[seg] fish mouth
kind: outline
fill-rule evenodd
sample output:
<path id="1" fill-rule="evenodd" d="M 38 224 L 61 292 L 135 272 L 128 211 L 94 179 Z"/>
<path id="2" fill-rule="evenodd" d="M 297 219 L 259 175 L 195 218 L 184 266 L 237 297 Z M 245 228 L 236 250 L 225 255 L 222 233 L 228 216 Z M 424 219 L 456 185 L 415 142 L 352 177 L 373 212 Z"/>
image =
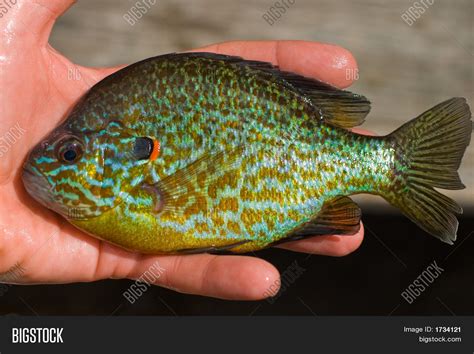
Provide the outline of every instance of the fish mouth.
<path id="1" fill-rule="evenodd" d="M 67 208 L 64 208 L 61 204 L 56 201 L 54 192 L 52 186 L 44 175 L 34 170 L 28 166 L 24 166 L 21 177 L 26 190 L 30 196 L 43 205 L 50 209 L 63 215 L 67 212 Z"/>

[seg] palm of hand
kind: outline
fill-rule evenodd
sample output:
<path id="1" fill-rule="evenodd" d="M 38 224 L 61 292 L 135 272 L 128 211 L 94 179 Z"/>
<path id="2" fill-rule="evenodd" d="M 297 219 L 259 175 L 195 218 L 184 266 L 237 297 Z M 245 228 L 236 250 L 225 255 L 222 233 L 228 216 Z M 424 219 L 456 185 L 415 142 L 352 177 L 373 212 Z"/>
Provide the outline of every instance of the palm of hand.
<path id="1" fill-rule="evenodd" d="M 10 10 L 0 25 L 3 58 L 0 62 L 2 117 L 0 133 L 4 138 L 10 129 L 17 137 L 5 145 L 7 150 L 0 159 L 0 195 L 3 202 L 0 206 L 0 273 L 6 273 L 14 264 L 20 264 L 25 271 L 20 278 L 10 280 L 21 283 L 90 281 L 107 278 L 138 278 L 151 266 L 157 262 L 164 271 L 155 284 L 186 292 L 235 299 L 261 299 L 268 288 L 278 280 L 278 272 L 272 265 L 258 258 L 242 256 L 217 256 L 205 254 L 182 256 L 149 256 L 128 252 L 88 236 L 76 229 L 61 217 L 41 206 L 29 197 L 23 187 L 20 177 L 21 166 L 30 148 L 58 124 L 79 97 L 98 81 L 118 68 L 96 69 L 77 66 L 49 46 L 47 42 L 50 30 L 56 17 L 66 9 L 72 1 L 39 1 L 35 3 L 18 1 L 17 7 Z M 230 42 L 203 48 L 208 51 L 239 55 L 251 59 L 271 61 L 286 70 L 291 70 L 342 86 L 347 84 L 344 73 L 347 68 L 354 70 L 355 64 L 349 53 L 338 47 L 306 42 Z M 287 244 L 285 248 L 311 253 L 334 255 L 347 254 L 358 247 L 362 239 L 363 231 L 352 237 L 325 236 Z M 311 62 L 319 62 L 318 66 L 312 66 Z"/>

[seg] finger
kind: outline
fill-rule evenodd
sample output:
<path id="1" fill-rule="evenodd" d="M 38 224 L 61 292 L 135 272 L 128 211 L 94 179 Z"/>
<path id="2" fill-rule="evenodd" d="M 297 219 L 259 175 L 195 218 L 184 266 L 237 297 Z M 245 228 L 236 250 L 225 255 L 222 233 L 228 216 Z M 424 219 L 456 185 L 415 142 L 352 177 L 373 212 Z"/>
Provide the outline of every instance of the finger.
<path id="1" fill-rule="evenodd" d="M 298 252 L 332 256 L 345 256 L 357 250 L 363 241 L 364 233 L 363 225 L 361 222 L 361 229 L 356 234 L 339 236 L 335 235 L 325 236 L 316 236 L 302 240 L 285 243 L 278 246 L 278 247 Z"/>
<path id="2" fill-rule="evenodd" d="M 137 279 L 141 277 L 152 269 L 161 269 L 158 276 L 155 276 L 154 284 L 185 293 L 202 295 L 225 299 L 240 300 L 257 300 L 269 296 L 270 287 L 273 293 L 278 289 L 279 281 L 279 273 L 274 266 L 263 260 L 258 258 L 243 256 L 219 256 L 207 254 L 201 254 L 181 256 L 138 256 L 104 243 L 94 279 L 101 279 L 111 277 Z"/>
<path id="3" fill-rule="evenodd" d="M 361 135 L 374 136 L 378 135 L 376 133 L 366 129 L 358 128 L 352 128 L 351 131 L 353 132 Z"/>
<path id="4" fill-rule="evenodd" d="M 34 41 L 35 46 L 46 44 L 55 20 L 70 7 L 74 4 L 75 0 L 17 0 L 17 3 L 10 2 L 11 6 L 4 5 L 7 10 L 5 15 L 6 19 L 1 21 L 0 28 L 5 26 L 5 29 L 11 36 L 21 36 L 22 43 Z"/>
<path id="5" fill-rule="evenodd" d="M 117 246 L 92 238 L 73 229 L 71 225 L 63 225 L 67 231 L 62 233 L 56 231 L 51 235 L 46 235 L 39 243 L 39 247 L 30 247 L 30 253 L 21 260 L 15 259 L 0 258 L 0 274 L 7 271 L 17 262 L 25 270 L 16 282 L 27 283 L 46 283 L 87 282 L 111 278 L 121 279 L 126 278 L 143 281 L 185 293 L 195 294 L 233 300 L 258 300 L 276 293 L 279 287 L 279 273 L 274 266 L 259 258 L 243 256 L 220 256 L 203 254 L 180 256 L 176 255 L 162 256 L 146 255 L 127 251 Z M 25 248 L 26 237 L 22 237 L 17 240 L 8 240 L 16 247 L 11 247 L 3 243 L 4 249 Z M 54 250 L 55 257 L 51 257 L 51 250 Z"/>
<path id="6" fill-rule="evenodd" d="M 215 44 L 191 50 L 191 52 L 207 51 L 221 54 L 241 56 L 247 59 L 271 62 L 272 63 L 279 66 L 282 70 L 291 71 L 309 77 L 315 78 L 341 88 L 349 86 L 353 81 L 354 75 L 347 75 L 357 70 L 357 64 L 351 53 L 344 48 L 334 45 L 315 42 L 299 41 L 234 41 Z M 125 66 L 121 65 L 116 67 L 106 68 L 83 68 L 84 71 L 90 72 L 92 76 L 99 80 L 108 75 L 109 75 Z"/>
<path id="7" fill-rule="evenodd" d="M 315 42 L 301 41 L 282 41 L 238 41 L 226 42 L 212 45 L 193 50 L 194 51 L 208 51 L 222 54 L 242 56 L 246 59 L 263 61 L 267 61 L 279 66 L 282 70 L 294 72 L 308 77 L 312 77 L 339 87 L 346 87 L 352 84 L 354 75 L 347 75 L 357 70 L 357 64 L 351 53 L 347 50 L 341 47 L 329 44 Z"/>

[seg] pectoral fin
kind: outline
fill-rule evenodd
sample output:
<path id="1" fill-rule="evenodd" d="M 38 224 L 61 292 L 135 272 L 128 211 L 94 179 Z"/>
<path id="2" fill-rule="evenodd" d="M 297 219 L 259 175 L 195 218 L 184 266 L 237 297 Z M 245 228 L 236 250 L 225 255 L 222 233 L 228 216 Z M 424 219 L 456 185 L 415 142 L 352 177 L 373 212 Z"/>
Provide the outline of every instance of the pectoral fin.
<path id="1" fill-rule="evenodd" d="M 152 191 L 157 195 L 160 202 L 157 205 L 157 213 L 162 211 L 174 216 L 188 216 L 201 212 L 205 213 L 210 211 L 213 203 L 216 199 L 217 194 L 226 187 L 235 188 L 239 177 L 240 171 L 239 167 L 243 150 L 240 146 L 230 150 L 207 153 L 187 166 L 166 177 L 154 185 L 148 185 L 144 186 L 147 190 Z"/>

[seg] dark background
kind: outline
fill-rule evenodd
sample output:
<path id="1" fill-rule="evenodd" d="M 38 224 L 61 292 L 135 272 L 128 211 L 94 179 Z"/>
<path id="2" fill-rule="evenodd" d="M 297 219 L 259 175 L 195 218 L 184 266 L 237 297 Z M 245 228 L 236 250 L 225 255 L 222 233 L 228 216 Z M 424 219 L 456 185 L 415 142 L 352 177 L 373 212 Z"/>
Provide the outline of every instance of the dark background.
<path id="1" fill-rule="evenodd" d="M 257 255 L 271 262 L 283 273 L 295 260 L 306 271 L 272 301 L 267 300 L 244 302 L 227 301 L 182 294 L 152 286 L 132 305 L 122 296 L 133 282 L 126 280 L 112 280 L 81 284 L 59 285 L 13 286 L 0 300 L 0 314 L 45 315 L 250 315 L 405 315 L 474 315 L 474 264 L 473 260 L 474 238 L 474 218 L 461 217 L 457 243 L 452 246 L 444 244 L 421 231 L 413 224 L 403 217 L 372 214 L 363 217 L 366 229 L 366 237 L 360 249 L 346 257 L 338 258 L 301 254 L 279 249 L 270 249 L 258 252 Z M 410 305 L 402 298 L 401 294 L 433 260 L 445 271 Z"/>

